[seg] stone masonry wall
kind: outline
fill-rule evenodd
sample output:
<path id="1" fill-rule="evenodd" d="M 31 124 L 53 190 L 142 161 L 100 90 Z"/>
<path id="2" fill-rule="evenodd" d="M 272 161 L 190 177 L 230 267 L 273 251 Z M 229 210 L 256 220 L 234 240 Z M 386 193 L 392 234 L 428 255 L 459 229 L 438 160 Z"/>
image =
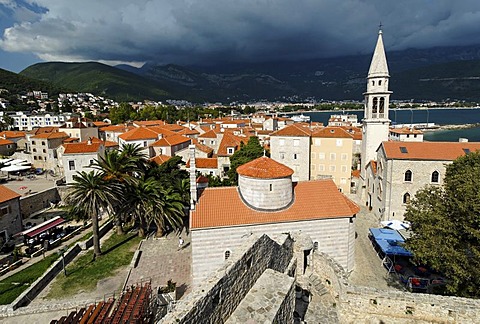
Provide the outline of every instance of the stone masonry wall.
<path id="1" fill-rule="evenodd" d="M 20 209 L 22 217 L 25 218 L 29 216 L 34 213 L 44 209 L 50 206 L 50 201 L 60 201 L 60 196 L 58 192 L 56 187 L 54 187 L 37 193 L 28 195 L 20 198 Z"/>
<path id="2" fill-rule="evenodd" d="M 473 299 L 396 291 L 383 291 L 372 288 L 349 285 L 345 272 L 334 260 L 323 254 L 315 253 L 313 261 L 313 271 L 323 279 L 325 285 L 337 302 L 338 316 L 341 323 L 444 323 L 477 323 L 480 316 L 480 300 Z"/>
<path id="3" fill-rule="evenodd" d="M 159 323 L 224 323 L 237 307 L 258 279 L 268 267 L 281 272 L 285 271 L 293 256 L 292 240 L 289 235 L 280 235 L 277 243 L 265 234 L 259 238 L 252 236 L 241 249 L 246 252 L 240 255 L 231 257 L 225 265 L 216 271 L 180 303 L 174 311 L 162 319 Z"/>

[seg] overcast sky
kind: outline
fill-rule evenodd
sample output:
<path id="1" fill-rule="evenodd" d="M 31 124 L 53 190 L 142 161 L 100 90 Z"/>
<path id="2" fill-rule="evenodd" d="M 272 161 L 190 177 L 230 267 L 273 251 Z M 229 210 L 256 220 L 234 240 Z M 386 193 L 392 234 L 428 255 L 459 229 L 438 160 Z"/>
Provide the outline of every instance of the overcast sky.
<path id="1" fill-rule="evenodd" d="M 480 0 L 245 0 L 85 0 L 79 1 L 57 0 L 0 0 L 0 68 L 17 72 L 31 64 L 42 61 L 81 61 L 90 60 L 110 63 L 127 62 L 138 65 L 150 60 L 161 63 L 196 64 L 213 64 L 221 62 L 257 62 L 273 60 L 292 60 L 371 53 L 374 47 L 379 23 L 383 23 L 384 41 L 387 52 L 409 48 L 424 48 L 436 46 L 480 44 Z"/>

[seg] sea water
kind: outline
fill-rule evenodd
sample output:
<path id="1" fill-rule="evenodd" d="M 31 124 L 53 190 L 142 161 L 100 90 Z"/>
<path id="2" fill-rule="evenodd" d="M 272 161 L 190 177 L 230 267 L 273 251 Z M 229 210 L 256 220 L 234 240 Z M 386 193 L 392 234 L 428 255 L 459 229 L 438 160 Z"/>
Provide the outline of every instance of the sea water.
<path id="1" fill-rule="evenodd" d="M 453 125 L 480 124 L 480 108 L 446 108 L 414 109 L 403 109 L 389 109 L 389 117 L 393 124 L 407 124 L 432 123 L 439 125 Z M 428 131 L 423 134 L 426 141 L 457 141 L 461 138 L 466 138 L 471 142 L 480 142 L 480 127 L 467 128 L 448 130 L 442 130 Z M 343 111 L 324 111 L 320 112 L 305 112 L 302 114 L 310 116 L 312 122 L 321 122 L 325 125 L 328 125 L 328 120 L 332 114 L 339 114 Z M 345 114 L 353 114 L 357 115 L 359 122 L 364 117 L 364 111 L 356 110 L 358 111 L 344 111 Z"/>

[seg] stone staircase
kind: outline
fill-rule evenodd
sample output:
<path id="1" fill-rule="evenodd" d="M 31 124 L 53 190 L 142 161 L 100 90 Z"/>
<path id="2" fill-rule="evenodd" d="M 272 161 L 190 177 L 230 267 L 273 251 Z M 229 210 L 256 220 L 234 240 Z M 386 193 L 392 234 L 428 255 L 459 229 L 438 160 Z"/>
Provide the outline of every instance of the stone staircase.
<path id="1" fill-rule="evenodd" d="M 328 293 L 328 290 L 322 282 L 321 278 L 316 274 L 312 272 L 313 273 L 308 274 L 308 279 L 307 281 L 310 289 L 312 289 L 312 293 L 318 295 L 318 296 L 322 296 Z"/>
<path id="2" fill-rule="evenodd" d="M 310 291 L 311 295 L 311 299 L 307 307 L 303 323 L 316 323 L 335 324 L 339 323 L 338 316 L 337 305 L 334 297 L 330 294 L 328 289 L 324 284 L 322 279 L 314 272 L 304 274 L 306 275 L 301 279 L 302 287 Z"/>

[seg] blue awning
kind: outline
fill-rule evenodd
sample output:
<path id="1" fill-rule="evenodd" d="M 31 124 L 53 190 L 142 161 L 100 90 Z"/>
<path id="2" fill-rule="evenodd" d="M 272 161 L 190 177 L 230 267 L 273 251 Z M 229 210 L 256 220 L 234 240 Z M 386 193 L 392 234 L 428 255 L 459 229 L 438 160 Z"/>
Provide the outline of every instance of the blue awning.
<path id="1" fill-rule="evenodd" d="M 405 242 L 405 241 L 398 231 L 389 229 L 379 228 L 370 228 L 369 230 L 375 241 L 385 255 L 400 256 L 413 256 L 413 254 L 402 246 Z"/>

